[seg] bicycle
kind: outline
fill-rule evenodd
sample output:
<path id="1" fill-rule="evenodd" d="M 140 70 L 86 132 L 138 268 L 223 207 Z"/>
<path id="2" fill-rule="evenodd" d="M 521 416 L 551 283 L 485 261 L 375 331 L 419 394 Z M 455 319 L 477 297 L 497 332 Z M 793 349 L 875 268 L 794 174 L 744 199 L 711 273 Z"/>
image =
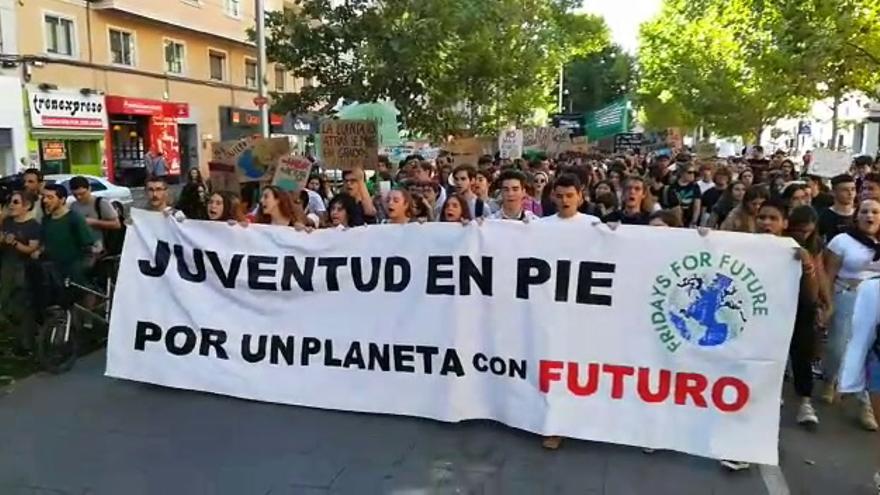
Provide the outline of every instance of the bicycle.
<path id="1" fill-rule="evenodd" d="M 56 271 L 43 278 L 47 288 L 55 297 L 45 307 L 36 338 L 36 354 L 38 362 L 46 371 L 57 374 L 69 371 L 74 365 L 80 354 L 86 329 L 91 325 L 92 330 L 103 329 L 98 340 L 99 345 L 105 343 L 112 307 L 112 301 L 116 283 L 116 276 L 120 256 L 107 256 L 99 259 L 92 271 L 92 280 L 96 283 L 94 287 L 77 283 L 68 278 L 61 280 L 61 287 L 58 287 L 60 277 Z M 103 288 L 96 287 L 103 284 Z"/>

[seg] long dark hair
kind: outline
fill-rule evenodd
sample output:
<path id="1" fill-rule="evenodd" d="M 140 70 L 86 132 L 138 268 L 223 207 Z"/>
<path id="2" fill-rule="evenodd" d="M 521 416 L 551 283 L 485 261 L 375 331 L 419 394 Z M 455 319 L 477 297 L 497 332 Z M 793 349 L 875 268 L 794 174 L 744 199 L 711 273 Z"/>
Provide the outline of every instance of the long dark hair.
<path id="1" fill-rule="evenodd" d="M 199 193 L 199 188 L 206 191 L 205 185 L 193 182 L 185 185 L 181 192 L 180 197 L 175 207 L 182 212 L 188 219 L 203 220 L 207 219 L 206 198 L 202 198 Z"/>
<path id="2" fill-rule="evenodd" d="M 279 211 L 282 216 L 289 219 L 293 223 L 305 223 L 305 214 L 302 206 L 294 204 L 291 194 L 283 190 L 276 186 L 266 186 L 263 191 L 270 190 L 279 204 Z M 270 215 L 263 211 L 262 203 L 260 203 L 256 217 L 259 224 L 271 224 L 272 220 Z"/>
<path id="3" fill-rule="evenodd" d="M 328 226 L 329 224 L 329 213 L 337 203 L 345 210 L 348 221 L 347 227 L 361 226 L 365 223 L 361 215 L 358 214 L 357 209 L 357 201 L 350 195 L 345 192 L 338 194 L 331 199 L 328 206 Z"/>
<path id="4" fill-rule="evenodd" d="M 788 229 L 792 230 L 794 227 L 808 225 L 816 225 L 818 222 L 818 216 L 815 210 L 810 206 L 806 205 L 802 205 L 791 210 L 788 217 Z M 816 227 L 810 236 L 798 243 L 806 250 L 813 255 L 819 254 L 822 250 L 822 245 L 819 233 Z"/>
<path id="5" fill-rule="evenodd" d="M 223 213 L 217 221 L 225 221 L 234 220 L 240 222 L 245 220 L 245 216 L 242 210 L 242 202 L 239 196 L 234 193 L 226 191 L 213 192 L 209 197 L 216 195 L 222 199 L 223 207 Z"/>
<path id="6" fill-rule="evenodd" d="M 453 199 L 458 201 L 461 207 L 462 213 L 462 219 L 472 220 L 470 208 L 468 203 L 460 194 L 457 193 L 449 195 L 444 203 L 442 208 L 440 212 L 440 222 L 446 222 L 448 221 L 445 214 L 448 203 Z"/>

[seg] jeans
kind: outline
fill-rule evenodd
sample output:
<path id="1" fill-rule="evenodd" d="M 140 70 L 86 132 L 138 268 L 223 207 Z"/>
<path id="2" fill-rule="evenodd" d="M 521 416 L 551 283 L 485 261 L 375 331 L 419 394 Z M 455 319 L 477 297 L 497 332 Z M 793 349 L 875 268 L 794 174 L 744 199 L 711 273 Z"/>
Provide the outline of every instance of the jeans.
<path id="1" fill-rule="evenodd" d="M 836 287 L 834 295 L 834 312 L 832 318 L 825 355 L 823 360 L 824 364 L 826 380 L 836 381 L 839 375 L 843 357 L 847 346 L 852 336 L 852 317 L 857 291 L 853 289 L 842 289 Z M 858 394 L 860 402 L 868 403 L 868 395 L 866 391 Z"/>

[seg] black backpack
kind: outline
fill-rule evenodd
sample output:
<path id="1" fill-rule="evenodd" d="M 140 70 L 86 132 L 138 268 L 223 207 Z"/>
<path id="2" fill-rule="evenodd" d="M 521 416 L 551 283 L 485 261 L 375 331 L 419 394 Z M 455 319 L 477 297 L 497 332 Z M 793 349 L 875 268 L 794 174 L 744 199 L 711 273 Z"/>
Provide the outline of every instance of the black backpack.
<path id="1" fill-rule="evenodd" d="M 104 250 L 106 255 L 115 256 L 121 254 L 127 228 L 124 216 L 124 211 L 117 211 L 120 224 L 120 229 L 114 230 L 102 230 Z M 104 220 L 101 216 L 101 203 L 103 198 L 95 196 L 95 207 L 99 220 Z"/>

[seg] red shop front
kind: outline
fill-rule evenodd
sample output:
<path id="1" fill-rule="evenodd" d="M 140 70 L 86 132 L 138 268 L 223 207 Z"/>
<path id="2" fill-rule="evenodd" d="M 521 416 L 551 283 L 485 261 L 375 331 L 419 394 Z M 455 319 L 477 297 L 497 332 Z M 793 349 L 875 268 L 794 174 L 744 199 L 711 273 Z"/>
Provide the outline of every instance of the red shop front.
<path id="1" fill-rule="evenodd" d="M 170 177 L 180 176 L 180 148 L 178 126 L 178 119 L 189 117 L 189 108 L 187 103 L 168 102 L 120 96 L 106 96 L 106 105 L 109 121 L 106 141 L 107 177 L 115 183 L 126 185 L 142 185 L 146 176 L 146 157 L 150 149 L 155 149 L 164 156 Z"/>

